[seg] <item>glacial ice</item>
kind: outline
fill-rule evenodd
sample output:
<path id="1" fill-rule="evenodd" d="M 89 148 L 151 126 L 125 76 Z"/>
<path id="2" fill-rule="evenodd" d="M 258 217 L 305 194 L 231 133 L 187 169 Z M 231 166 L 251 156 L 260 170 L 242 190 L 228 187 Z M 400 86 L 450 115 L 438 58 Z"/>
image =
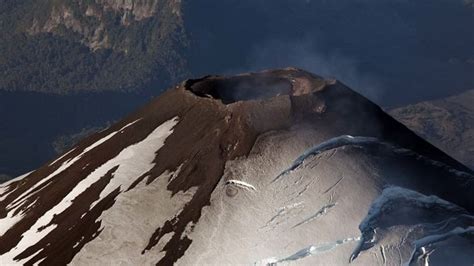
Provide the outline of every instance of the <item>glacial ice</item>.
<path id="1" fill-rule="evenodd" d="M 436 223 L 422 223 L 418 224 L 424 227 L 426 232 L 434 232 L 435 235 L 440 234 L 444 236 L 444 231 L 449 230 L 449 226 L 463 224 L 462 219 L 470 219 L 467 211 L 460 207 L 452 203 L 433 195 L 428 196 L 415 191 L 400 187 L 394 186 L 389 186 L 384 189 L 379 197 L 374 200 L 370 207 L 367 215 L 358 226 L 362 234 L 361 240 L 351 256 L 350 261 L 355 260 L 362 251 L 369 249 L 375 245 L 377 241 L 377 230 L 380 225 L 379 223 L 382 218 L 388 217 L 400 207 L 408 208 L 412 208 L 413 214 L 419 213 L 423 209 L 436 211 L 441 218 L 444 212 L 448 218 L 446 220 Z M 424 246 L 419 243 L 426 243 L 426 240 L 419 240 L 418 246 L 417 250 Z M 396 222 L 397 218 L 392 218 Z"/>
<path id="2" fill-rule="evenodd" d="M 279 263 L 290 262 L 299 260 L 310 256 L 317 255 L 322 253 L 331 251 L 339 246 L 351 242 L 358 241 L 361 239 L 358 237 L 350 237 L 343 239 L 334 241 L 334 242 L 325 243 L 317 245 L 311 245 L 298 251 L 290 256 L 279 259 L 277 259 L 274 257 L 268 258 L 254 264 L 259 265 L 263 264 L 266 265 L 276 265 Z"/>
<path id="3" fill-rule="evenodd" d="M 311 157 L 322 153 L 326 151 L 346 146 L 357 146 L 362 147 L 373 144 L 382 146 L 387 148 L 393 152 L 400 155 L 409 156 L 428 164 L 445 170 L 461 178 L 465 179 L 466 183 L 474 181 L 474 175 L 454 168 L 442 162 L 434 160 L 425 156 L 419 154 L 409 149 L 403 148 L 387 142 L 384 142 L 375 137 L 359 136 L 343 135 L 341 136 L 335 137 L 321 143 L 307 150 L 301 155 L 295 159 L 291 166 L 279 174 L 272 182 L 274 182 L 298 168 L 303 164 L 305 160 Z"/>
<path id="4" fill-rule="evenodd" d="M 336 206 L 337 203 L 330 203 L 324 206 L 313 215 L 307 218 L 293 226 L 293 228 L 306 224 L 324 215 L 331 209 Z"/>
<path id="5" fill-rule="evenodd" d="M 349 135 L 343 135 L 333 138 L 332 138 L 307 150 L 294 161 L 291 166 L 278 175 L 273 181 L 274 182 L 280 178 L 280 177 L 289 173 L 301 166 L 307 158 L 320 154 L 326 151 L 334 149 L 340 147 L 350 145 L 362 145 L 374 143 L 379 143 L 379 139 L 372 137 L 356 137 Z"/>
<path id="6" fill-rule="evenodd" d="M 293 210 L 297 208 L 301 208 L 305 206 L 304 205 L 303 202 L 297 202 L 283 207 L 279 209 L 278 210 L 277 214 L 276 214 L 267 222 L 265 226 L 267 226 L 271 225 L 276 222 L 276 220 L 284 216 Z"/>

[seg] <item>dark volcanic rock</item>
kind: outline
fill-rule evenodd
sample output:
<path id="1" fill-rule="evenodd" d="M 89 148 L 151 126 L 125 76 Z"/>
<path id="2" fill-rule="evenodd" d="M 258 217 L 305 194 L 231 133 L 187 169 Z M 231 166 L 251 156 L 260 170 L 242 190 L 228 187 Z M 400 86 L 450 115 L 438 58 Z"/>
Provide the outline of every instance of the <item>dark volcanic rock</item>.
<path id="1" fill-rule="evenodd" d="M 290 68 L 228 77 L 211 76 L 182 83 L 109 128 L 85 139 L 58 159 L 34 171 L 0 186 L 0 262 L 5 263 L 82 264 L 170 264 L 260 264 L 286 262 L 302 259 L 306 263 L 345 264 L 352 260 L 365 265 L 404 261 L 421 261 L 429 256 L 442 264 L 448 262 L 448 255 L 432 248 L 443 245 L 451 245 L 462 261 L 472 263 L 470 236 L 474 206 L 474 184 L 470 170 L 416 135 L 385 113 L 377 106 L 339 82 L 325 79 L 301 70 Z M 444 236 L 436 245 L 431 239 L 436 236 Z M 382 255 L 372 256 L 373 249 Z"/>

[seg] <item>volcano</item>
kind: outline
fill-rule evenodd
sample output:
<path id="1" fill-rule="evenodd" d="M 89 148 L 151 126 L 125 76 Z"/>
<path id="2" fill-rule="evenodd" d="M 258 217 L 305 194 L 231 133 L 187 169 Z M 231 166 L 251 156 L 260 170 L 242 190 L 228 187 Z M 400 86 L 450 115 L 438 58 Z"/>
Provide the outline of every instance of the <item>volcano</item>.
<path id="1" fill-rule="evenodd" d="M 424 140 L 385 113 L 382 109 L 336 80 L 326 79 L 299 69 L 289 68 L 227 77 L 211 76 L 186 81 L 168 91 L 116 124 L 85 139 L 60 157 L 36 170 L 0 185 L 0 264 L 81 265 L 164 265 L 243 264 L 272 265 L 289 263 L 337 265 L 427 264 L 473 265 L 474 261 L 474 176 L 470 170 Z"/>

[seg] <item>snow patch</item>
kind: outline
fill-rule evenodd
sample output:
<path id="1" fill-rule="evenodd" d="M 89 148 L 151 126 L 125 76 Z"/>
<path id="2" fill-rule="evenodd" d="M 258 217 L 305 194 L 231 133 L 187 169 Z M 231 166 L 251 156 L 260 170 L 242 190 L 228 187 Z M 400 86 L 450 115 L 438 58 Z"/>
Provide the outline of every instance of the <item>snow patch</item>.
<path id="1" fill-rule="evenodd" d="M 312 245 L 298 251 L 290 256 L 279 259 L 277 259 L 274 257 L 268 258 L 255 263 L 255 265 L 276 265 L 279 263 L 287 263 L 297 261 L 305 258 L 310 256 L 317 255 L 322 253 L 331 251 L 339 246 L 351 242 L 358 241 L 361 239 L 358 237 L 350 237 L 341 240 L 337 240 L 333 242 L 316 245 Z"/>
<path id="2" fill-rule="evenodd" d="M 33 254 L 28 257 L 23 259 L 19 261 L 18 262 L 18 263 L 22 263 L 24 264 L 30 260 L 32 258 L 41 252 L 44 249 L 41 249 L 39 250 Z M 37 265 L 40 263 L 38 262 L 36 265 Z M 45 259 L 43 257 L 43 259 L 41 261 Z"/>
<path id="3" fill-rule="evenodd" d="M 251 190 L 256 191 L 256 188 L 252 185 L 246 182 L 238 180 L 227 180 L 225 184 L 226 185 L 234 185 L 241 188 L 248 190 Z"/>
<path id="4" fill-rule="evenodd" d="M 0 261 L 5 262 L 9 261 L 14 262 L 13 258 L 29 247 L 35 244 L 58 226 L 54 224 L 46 226 L 51 222 L 55 215 L 60 214 L 70 206 L 75 198 L 81 194 L 88 188 L 106 174 L 109 170 L 118 165 L 120 166 L 115 173 L 114 177 L 100 195 L 100 199 L 97 202 L 116 188 L 124 184 L 133 182 L 134 178 L 150 170 L 153 166 L 152 162 L 155 156 L 155 152 L 162 147 L 167 137 L 173 132 L 173 128 L 178 122 L 178 118 L 176 117 L 159 126 L 142 141 L 126 148 L 114 158 L 104 164 L 78 183 L 70 193 L 64 197 L 62 201 L 52 208 L 39 218 L 31 228 L 22 235 L 22 238 L 15 248 L 0 256 Z M 73 163 L 66 163 L 67 167 Z"/>
<path id="5" fill-rule="evenodd" d="M 197 187 L 192 187 L 188 191 L 175 194 L 167 190 L 168 179 L 174 172 L 164 173 L 147 186 L 143 181 L 132 189 L 117 196 L 115 204 L 101 215 L 97 220 L 101 222 L 102 231 L 98 237 L 87 243 L 73 259 L 71 265 L 108 265 L 112 261 L 117 265 L 154 265 L 167 254 L 161 250 L 171 239 L 175 232 L 165 234 L 153 248 L 141 254 L 155 231 L 178 214 L 182 209 L 193 197 L 197 191 Z M 104 249 L 110 252 L 103 253 Z"/>
<path id="6" fill-rule="evenodd" d="M 184 165 L 184 163 L 182 164 L 172 173 L 171 174 L 169 178 L 169 183 L 171 183 L 179 174 L 181 170 L 183 165 Z"/>
<path id="7" fill-rule="evenodd" d="M 124 129 L 128 128 L 129 127 L 142 119 L 143 118 L 139 118 L 139 119 L 129 123 L 118 130 L 113 132 L 97 141 L 88 147 L 84 149 L 80 156 L 86 153 L 100 145 L 110 139 L 114 136 L 119 132 L 122 133 Z"/>
<path id="8" fill-rule="evenodd" d="M 17 223 L 22 220 L 23 216 L 24 218 L 24 213 L 20 213 L 20 214 L 13 216 L 14 210 L 12 210 L 8 212 L 6 217 L 0 219 L 0 237 L 4 235 L 7 231 Z"/>
<path id="9" fill-rule="evenodd" d="M 61 156 L 55 160 L 51 163 L 48 165 L 51 166 L 53 165 L 65 157 L 76 149 L 77 148 L 72 148 L 72 149 L 65 153 Z"/>
<path id="10" fill-rule="evenodd" d="M 118 188 L 122 191 L 130 187 L 135 180 L 133 177 L 137 177 L 141 176 L 153 168 L 154 164 L 153 161 L 156 156 L 156 152 L 163 147 L 166 140 L 172 133 L 174 127 L 178 122 L 178 118 L 176 117 L 167 121 L 158 127 L 142 141 L 126 148 L 115 157 L 92 172 L 85 180 L 91 179 L 92 183 L 96 182 L 101 177 L 113 168 L 118 165 L 118 169 L 113 173 L 113 177 L 107 185 L 101 192 L 99 198 L 91 204 L 90 210 L 91 209 L 104 198 Z"/>
<path id="11" fill-rule="evenodd" d="M 6 199 L 6 197 L 14 191 L 16 190 L 16 188 L 12 189 L 10 189 L 10 185 L 20 180 L 21 180 L 31 174 L 34 171 L 32 171 L 12 179 L 0 185 L 0 201 L 2 201 Z"/>
<path id="12" fill-rule="evenodd" d="M 184 239 L 184 238 L 189 236 L 193 229 L 195 225 L 193 221 L 190 221 L 186 226 L 184 231 L 183 231 L 181 236 L 180 239 Z"/>

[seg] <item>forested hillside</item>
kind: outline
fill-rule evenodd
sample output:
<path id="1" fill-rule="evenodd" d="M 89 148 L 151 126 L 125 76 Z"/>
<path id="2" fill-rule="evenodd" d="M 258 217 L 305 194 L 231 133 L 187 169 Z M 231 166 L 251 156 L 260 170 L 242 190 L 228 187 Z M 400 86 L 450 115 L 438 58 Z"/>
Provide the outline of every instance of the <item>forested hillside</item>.
<path id="1" fill-rule="evenodd" d="M 2 34 L 0 45 L 0 89 L 13 90 L 29 90 L 58 93 L 85 90 L 134 90 L 155 83 L 166 84 L 182 77 L 185 71 L 185 61 L 181 54 L 187 44 L 182 21 L 179 1 L 165 0 L 135 1 L 85 0 L 75 1 L 71 0 L 19 1 L 7 0 L 2 2 L 0 13 L 0 30 Z"/>

